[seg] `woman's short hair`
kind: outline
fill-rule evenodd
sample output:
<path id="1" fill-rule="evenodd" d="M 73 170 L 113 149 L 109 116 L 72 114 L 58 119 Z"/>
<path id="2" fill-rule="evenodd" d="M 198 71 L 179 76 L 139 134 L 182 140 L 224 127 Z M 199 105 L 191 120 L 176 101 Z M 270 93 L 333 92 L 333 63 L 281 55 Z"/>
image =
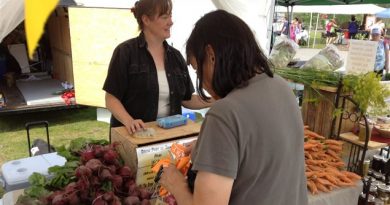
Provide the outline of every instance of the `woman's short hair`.
<path id="1" fill-rule="evenodd" d="M 134 6 L 131 10 L 135 17 L 137 21 L 139 29 L 143 31 L 144 25 L 142 20 L 142 16 L 145 15 L 149 17 L 150 18 L 154 17 L 156 15 L 160 16 L 166 14 L 170 14 L 172 10 L 172 1 L 170 0 L 140 0 L 135 2 Z"/>
<path id="2" fill-rule="evenodd" d="M 187 58 L 194 57 L 197 63 L 197 84 L 196 88 L 200 96 L 204 99 L 208 99 L 203 90 L 203 77 L 204 69 L 203 64 L 206 58 L 206 46 L 209 45 L 213 48 L 215 55 L 215 64 L 214 73 L 212 81 L 212 89 L 219 97 L 223 98 L 234 89 L 247 86 L 249 79 L 260 73 L 265 73 L 270 77 L 274 77 L 270 68 L 267 57 L 262 52 L 249 26 L 241 19 L 234 15 L 222 10 L 217 10 L 204 15 L 201 19 L 197 21 L 193 30 L 187 42 L 186 48 Z"/>

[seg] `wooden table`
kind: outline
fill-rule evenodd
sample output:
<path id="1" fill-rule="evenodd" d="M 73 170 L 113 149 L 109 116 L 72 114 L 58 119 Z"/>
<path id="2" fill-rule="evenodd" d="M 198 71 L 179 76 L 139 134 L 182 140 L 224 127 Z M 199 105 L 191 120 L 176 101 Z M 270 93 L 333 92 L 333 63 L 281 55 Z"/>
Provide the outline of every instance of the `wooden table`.
<path id="1" fill-rule="evenodd" d="M 358 145 L 362 147 L 364 147 L 364 143 L 366 142 L 360 141 L 359 142 L 359 137 L 353 133 L 351 132 L 346 132 L 348 133 L 344 133 L 340 134 L 340 138 L 351 143 Z M 378 149 L 383 148 L 388 146 L 388 144 L 387 143 L 383 143 L 371 140 L 368 143 L 368 149 Z"/>

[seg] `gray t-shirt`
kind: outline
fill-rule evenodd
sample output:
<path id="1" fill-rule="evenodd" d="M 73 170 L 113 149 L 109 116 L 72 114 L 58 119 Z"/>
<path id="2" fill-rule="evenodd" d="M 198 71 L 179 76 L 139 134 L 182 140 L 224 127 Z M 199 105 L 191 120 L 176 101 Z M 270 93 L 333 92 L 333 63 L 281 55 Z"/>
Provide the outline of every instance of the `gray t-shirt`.
<path id="1" fill-rule="evenodd" d="M 233 178 L 234 182 L 229 204 L 234 205 L 252 204 L 261 205 L 308 205 L 306 181 L 304 170 L 304 138 L 302 117 L 293 93 L 284 79 L 276 75 L 272 78 L 262 74 L 251 78 L 248 86 L 240 89 L 235 89 L 224 98 L 216 102 L 208 112 L 202 126 L 195 149 L 192 154 L 193 170 L 209 172 L 228 177 Z"/>

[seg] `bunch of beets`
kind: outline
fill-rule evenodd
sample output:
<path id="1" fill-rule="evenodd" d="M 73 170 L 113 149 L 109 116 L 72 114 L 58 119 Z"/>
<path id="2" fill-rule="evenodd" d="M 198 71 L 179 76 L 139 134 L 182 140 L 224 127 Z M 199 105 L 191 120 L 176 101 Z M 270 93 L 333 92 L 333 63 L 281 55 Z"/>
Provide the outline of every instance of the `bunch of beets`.
<path id="1" fill-rule="evenodd" d="M 115 149 L 115 144 L 109 145 L 89 145 L 79 153 L 81 161 L 80 165 L 76 168 L 75 173 L 76 181 L 70 183 L 62 189 L 54 192 L 46 198 L 47 204 L 52 205 L 66 205 L 81 204 L 104 205 L 151 205 L 150 201 L 151 193 L 144 188 L 137 187 L 134 176 L 134 172 L 127 166 L 123 166 L 119 161 L 119 156 Z"/>

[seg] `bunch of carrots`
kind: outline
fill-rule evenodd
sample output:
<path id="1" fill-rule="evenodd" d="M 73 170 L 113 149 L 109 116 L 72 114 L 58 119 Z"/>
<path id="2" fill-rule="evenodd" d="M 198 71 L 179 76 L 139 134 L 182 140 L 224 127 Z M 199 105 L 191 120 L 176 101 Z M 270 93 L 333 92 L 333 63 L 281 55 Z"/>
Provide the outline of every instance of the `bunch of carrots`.
<path id="1" fill-rule="evenodd" d="M 304 146 L 305 160 L 305 172 L 307 179 L 307 187 L 312 194 L 316 194 L 320 191 L 325 192 L 329 192 L 338 187 L 355 186 L 356 181 L 361 179 L 361 177 L 354 173 L 342 170 L 345 166 L 345 164 L 341 158 L 341 155 L 343 142 L 326 138 L 314 132 L 309 130 L 308 126 L 305 126 L 304 130 L 305 140 Z"/>

